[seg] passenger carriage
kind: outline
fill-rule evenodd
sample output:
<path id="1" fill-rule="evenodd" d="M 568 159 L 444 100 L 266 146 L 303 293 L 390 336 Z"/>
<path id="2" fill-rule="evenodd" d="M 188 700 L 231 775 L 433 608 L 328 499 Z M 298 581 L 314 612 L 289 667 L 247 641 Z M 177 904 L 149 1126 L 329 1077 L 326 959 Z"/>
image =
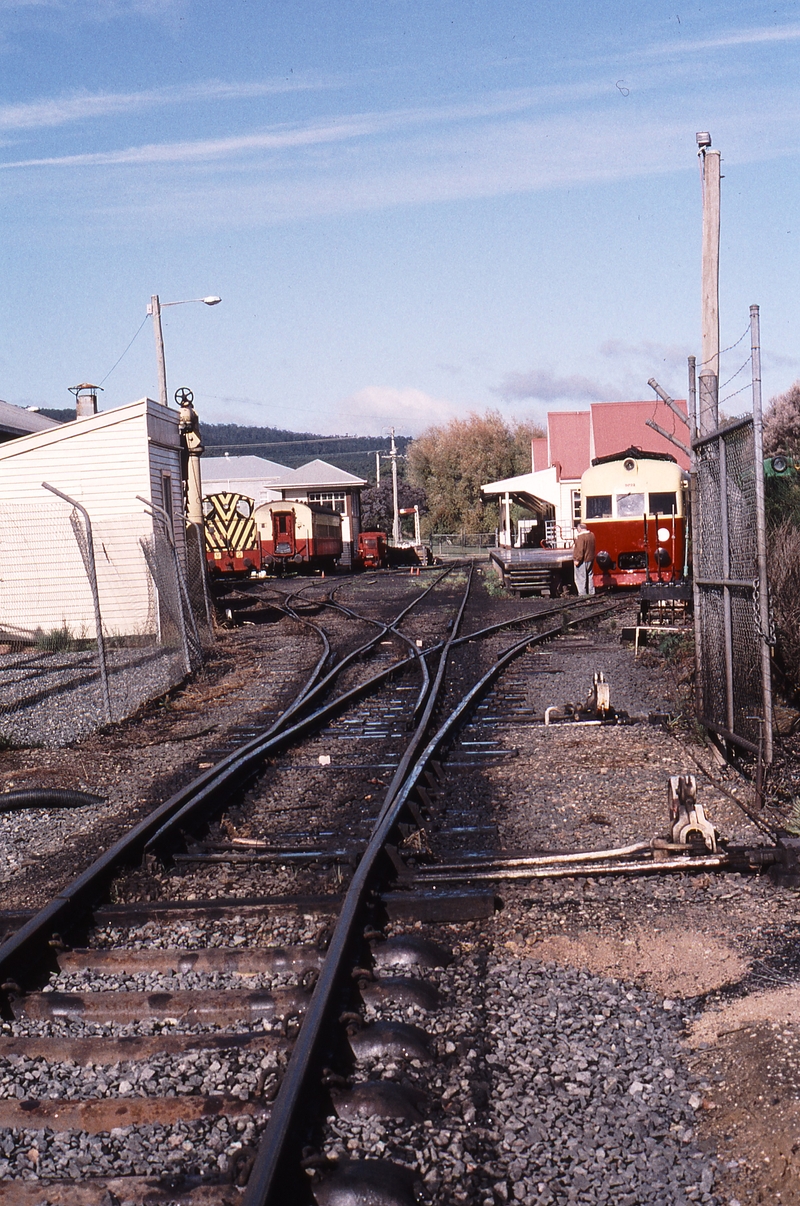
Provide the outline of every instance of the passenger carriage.
<path id="1" fill-rule="evenodd" d="M 260 545 L 262 563 L 265 568 L 286 568 L 290 566 L 328 569 L 333 567 L 342 554 L 342 516 L 329 507 L 315 503 L 279 500 L 261 504 L 253 511 Z"/>

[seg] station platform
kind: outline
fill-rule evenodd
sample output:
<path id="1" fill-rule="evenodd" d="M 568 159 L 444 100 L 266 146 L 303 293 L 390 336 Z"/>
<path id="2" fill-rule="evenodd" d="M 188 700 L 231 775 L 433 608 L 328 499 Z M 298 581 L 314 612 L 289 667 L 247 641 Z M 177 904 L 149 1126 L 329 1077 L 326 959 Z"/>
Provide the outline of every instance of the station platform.
<path id="1" fill-rule="evenodd" d="M 489 558 L 501 573 L 504 587 L 515 593 L 543 593 L 554 596 L 560 593 L 562 587 L 571 587 L 574 583 L 573 563 L 571 549 L 499 548 L 489 550 Z"/>

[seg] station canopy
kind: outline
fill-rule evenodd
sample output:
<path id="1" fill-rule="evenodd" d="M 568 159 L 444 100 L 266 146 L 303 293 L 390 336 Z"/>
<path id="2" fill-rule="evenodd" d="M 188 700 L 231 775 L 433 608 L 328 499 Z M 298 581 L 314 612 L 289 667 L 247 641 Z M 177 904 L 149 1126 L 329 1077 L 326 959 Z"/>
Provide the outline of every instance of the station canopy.
<path id="1" fill-rule="evenodd" d="M 543 517 L 550 517 L 560 500 L 560 488 L 555 467 L 541 471 L 528 473 L 486 484 L 481 487 L 481 494 L 485 497 L 503 497 L 507 494 L 518 505 Z"/>

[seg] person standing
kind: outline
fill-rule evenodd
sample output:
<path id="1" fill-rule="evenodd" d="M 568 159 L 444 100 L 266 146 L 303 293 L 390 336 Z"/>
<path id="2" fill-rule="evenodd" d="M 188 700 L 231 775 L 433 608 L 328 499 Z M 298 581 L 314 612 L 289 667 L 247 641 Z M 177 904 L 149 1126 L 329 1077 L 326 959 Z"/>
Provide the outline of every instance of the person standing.
<path id="1" fill-rule="evenodd" d="M 576 536 L 572 551 L 573 559 L 575 584 L 579 595 L 593 595 L 595 591 L 593 579 L 593 563 L 596 552 L 596 540 L 593 532 L 586 527 L 581 521 L 576 521 L 575 526 Z"/>

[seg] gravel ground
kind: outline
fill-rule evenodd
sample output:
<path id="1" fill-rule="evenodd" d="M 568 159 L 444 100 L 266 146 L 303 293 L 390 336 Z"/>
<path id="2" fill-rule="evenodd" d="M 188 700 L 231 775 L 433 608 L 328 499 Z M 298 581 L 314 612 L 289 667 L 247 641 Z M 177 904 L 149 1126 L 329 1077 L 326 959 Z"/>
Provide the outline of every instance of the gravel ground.
<path id="1" fill-rule="evenodd" d="M 96 652 L 62 652 L 53 653 L 21 654 L 0 657 L 0 692 L 3 702 L 0 712 L 0 737 L 16 745 L 40 745 L 49 748 L 64 747 L 104 726 L 105 716 Z M 120 720 L 132 714 L 148 700 L 162 696 L 186 676 L 185 660 L 181 650 L 157 647 L 148 649 L 108 649 L 106 657 L 112 718 Z"/>
<path id="2" fill-rule="evenodd" d="M 442 988 L 446 1004 L 428 1016 L 416 1008 L 379 1010 L 379 1016 L 417 1022 L 434 1037 L 432 1065 L 397 1062 L 359 1064 L 355 1077 L 384 1076 L 425 1089 L 424 1121 L 413 1125 L 389 1120 L 328 1118 L 323 1149 L 328 1158 L 389 1156 L 416 1172 L 421 1199 L 434 1206 L 455 1202 L 474 1204 L 600 1202 L 678 1206 L 694 1201 L 719 1205 L 798 1200 L 784 1180 L 773 1197 L 756 1188 L 763 1175 L 743 1149 L 759 1148 L 775 1118 L 725 1121 L 742 1146 L 737 1153 L 714 1124 L 714 1103 L 742 1077 L 742 1042 L 722 1073 L 709 1064 L 710 1047 L 688 1051 L 688 1034 L 730 1000 L 763 991 L 765 936 L 785 953 L 787 909 L 794 918 L 796 895 L 757 877 L 674 876 L 649 879 L 540 881 L 497 885 L 504 909 L 466 945 L 461 926 L 449 933 L 459 958 L 448 971 L 425 974 Z M 502 680 L 448 756 L 454 768 L 436 799 L 438 826 L 462 816 L 466 801 L 476 822 L 494 820 L 498 832 L 485 838 L 487 850 L 598 849 L 661 835 L 667 828 L 666 788 L 669 775 L 696 773 L 700 800 L 724 838 L 756 844 L 766 839 L 725 792 L 750 800 L 746 786 L 678 732 L 646 724 L 630 727 L 543 726 L 532 722 L 547 706 L 584 701 L 596 670 L 604 670 L 614 706 L 633 714 L 682 711 L 681 666 L 649 654 L 636 662 L 610 626 L 604 633 L 566 638 L 520 660 Z M 800 1039 L 788 1017 L 770 1049 L 774 1066 Z M 445 857 L 458 851 L 454 837 L 430 835 Z M 513 754 L 478 765 L 485 748 Z M 764 1083 L 747 1060 L 752 1086 Z M 789 1118 L 800 1123 L 800 1102 Z"/>
<path id="3" fill-rule="evenodd" d="M 800 1039 L 795 1023 L 800 1000 L 775 995 L 799 982 L 797 896 L 758 877 L 683 875 L 659 878 L 546 881 L 497 885 L 504 906 L 489 923 L 416 928 L 454 948 L 450 967 L 423 973 L 443 994 L 440 1009 L 364 1005 L 364 1020 L 392 1019 L 415 1023 L 431 1035 L 431 1060 L 377 1058 L 355 1061 L 354 1079 L 385 1078 L 424 1092 L 421 1122 L 329 1117 L 320 1145 L 326 1157 L 387 1156 L 414 1170 L 425 1206 L 593 1202 L 727 1205 L 800 1201 L 800 1182 L 793 1161 L 800 1095 L 794 1071 Z M 610 626 L 588 638 L 568 637 L 518 661 L 450 753 L 451 770 L 435 804 L 440 825 L 470 812 L 497 828 L 484 839 L 488 850 L 600 848 L 665 832 L 668 775 L 697 773 L 701 801 L 726 839 L 764 840 L 721 787 L 748 799 L 747 788 L 695 746 L 657 726 L 582 728 L 531 723 L 548 705 L 585 700 L 595 670 L 602 669 L 611 684 L 612 704 L 633 714 L 683 710 L 681 666 L 650 654 L 636 661 Z M 333 727 L 307 747 L 294 770 L 276 766 L 231 821 L 238 834 L 332 830 L 341 841 L 343 809 L 354 841 L 377 806 L 394 751 L 377 714 L 364 713 L 357 733 Z M 258 1120 L 221 1120 L 178 1128 L 131 1127 L 97 1137 L 25 1130 L 1 1133 L 7 1176 L 83 1176 L 89 1167 L 130 1174 L 162 1167 L 189 1172 L 235 1172 L 236 1161 L 246 1162 L 261 1129 Z M 281 1060 L 246 1052 L 215 1052 L 97 1068 L 30 1060 L 32 1095 L 138 1096 L 154 1084 L 168 1093 L 271 1091 Z M 175 898 L 340 890 L 340 876 L 290 868 L 191 867 L 177 872 L 132 872 L 118 888 L 119 899 L 169 895 Z M 134 947 L 314 942 L 327 918 L 311 915 L 266 920 L 138 926 L 126 935 Z M 18 1021 L 2 1025 L 6 1034 L 159 1034 L 168 1024 L 146 1021 L 123 1026 Z M 237 977 L 183 975 L 125 977 L 129 989 L 224 985 Z M 531 601 L 499 600 L 474 609 L 474 625 L 530 609 Z M 231 716 L 252 677 L 229 668 Z M 189 732 L 216 717 L 197 697 L 184 723 Z M 112 925 L 93 936 L 97 946 L 115 945 L 124 932 Z M 304 764 L 306 799 L 294 803 L 294 775 Z M 347 602 L 360 603 L 367 587 L 359 582 L 346 587 Z M 445 856 L 458 847 L 453 837 L 430 835 Z M 89 987 L 80 976 L 62 976 L 51 987 Z M 0 1096 L 11 1094 L 11 1068 L 0 1068 Z M 482 741 L 504 754 L 478 764 Z M 320 754 L 333 756 L 330 768 L 309 771 Z M 208 755 L 196 737 L 190 746 L 195 763 Z M 247 987 L 292 979 L 247 977 Z M 232 1027 L 239 1034 L 269 1030 L 260 1025 Z"/>

